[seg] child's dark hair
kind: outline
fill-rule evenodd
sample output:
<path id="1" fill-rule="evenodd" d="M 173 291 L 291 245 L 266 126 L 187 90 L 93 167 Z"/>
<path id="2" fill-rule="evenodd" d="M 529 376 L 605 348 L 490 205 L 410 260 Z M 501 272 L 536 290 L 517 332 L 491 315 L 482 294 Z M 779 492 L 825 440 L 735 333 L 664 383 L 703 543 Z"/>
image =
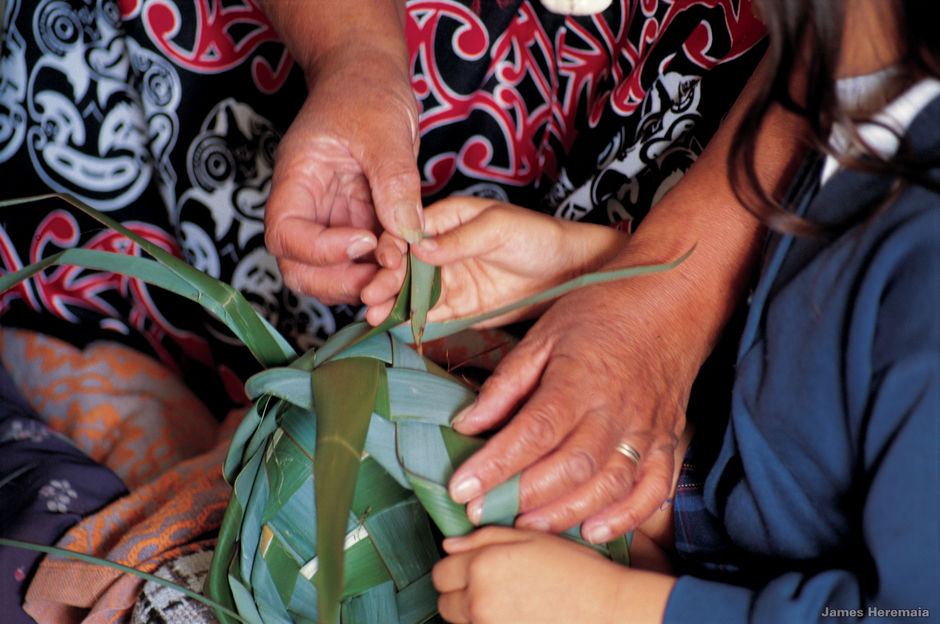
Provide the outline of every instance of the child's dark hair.
<path id="1" fill-rule="evenodd" d="M 755 9 L 766 25 L 770 42 L 767 57 L 771 79 L 763 85 L 733 139 L 728 159 L 732 185 L 739 200 L 768 226 L 776 230 L 801 234 L 821 234 L 827 228 L 796 216 L 771 197 L 758 180 L 754 163 L 757 133 L 762 119 L 773 104 L 777 103 L 808 120 L 810 145 L 823 153 L 831 152 L 826 142 L 834 122 L 848 125 L 856 143 L 855 156 L 835 155 L 843 166 L 873 172 L 887 172 L 896 175 L 898 191 L 906 181 L 936 186 L 923 176 L 928 164 L 905 158 L 905 145 L 889 160 L 882 159 L 868 147 L 855 130 L 859 122 L 870 121 L 865 114 L 852 114 L 840 108 L 836 95 L 836 71 L 839 58 L 846 3 L 859 0 L 754 0 Z M 902 42 L 902 56 L 888 85 L 887 99 L 893 98 L 920 79 L 929 76 L 940 77 L 940 37 L 937 32 L 939 5 L 933 0 L 872 0 L 897 17 L 897 41 Z M 806 87 L 791 96 L 791 78 L 802 59 Z"/>

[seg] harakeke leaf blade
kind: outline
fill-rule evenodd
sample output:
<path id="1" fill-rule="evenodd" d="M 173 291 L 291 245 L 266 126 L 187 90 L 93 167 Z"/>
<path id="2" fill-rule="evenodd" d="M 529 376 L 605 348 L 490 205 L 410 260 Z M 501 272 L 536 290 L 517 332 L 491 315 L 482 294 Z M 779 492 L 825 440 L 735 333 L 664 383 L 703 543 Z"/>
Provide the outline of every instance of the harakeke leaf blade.
<path id="1" fill-rule="evenodd" d="M 317 516 L 317 551 L 319 570 L 317 574 L 319 619 L 322 624 L 336 624 L 343 590 L 344 541 L 363 449 L 379 384 L 384 382 L 384 363 L 368 358 L 347 358 L 325 362 L 311 373 L 311 380 L 315 410 L 317 414 L 317 438 L 314 462 L 314 481 Z"/>
<path id="2" fill-rule="evenodd" d="M 112 252 L 79 248 L 70 248 L 49 256 L 16 271 L 0 276 L 0 293 L 52 266 L 59 265 L 68 265 L 103 271 L 119 273 L 128 277 L 138 279 L 198 302 L 200 295 L 199 291 L 190 284 L 159 263 L 149 259 Z"/>
<path id="3" fill-rule="evenodd" d="M 518 309 L 553 299 L 583 286 L 669 270 L 677 266 L 690 256 L 694 250 L 694 246 L 676 260 L 662 264 L 638 266 L 581 275 L 560 285 L 499 308 L 476 315 L 442 322 L 425 324 L 423 335 L 423 340 L 432 340 L 454 334 L 486 320 L 503 315 Z M 389 332 L 399 340 L 408 341 L 408 329 L 402 326 L 389 328 Z"/>
<path id="4" fill-rule="evenodd" d="M 409 253 L 409 263 L 411 276 L 410 285 L 410 314 L 413 340 L 419 353 L 422 352 L 421 344 L 427 320 L 427 312 L 436 302 L 435 291 L 440 292 L 440 283 L 439 268 L 424 262 L 415 257 L 413 253 Z"/>
<path id="5" fill-rule="evenodd" d="M 60 199 L 131 240 L 165 267 L 180 280 L 189 284 L 197 293 L 195 300 L 225 323 L 238 339 L 244 343 L 259 362 L 266 367 L 287 364 L 297 356 L 287 342 L 251 305 L 237 289 L 200 271 L 153 242 L 144 238 L 110 217 L 69 194 L 47 194 L 11 200 L 0 200 L 0 208 L 51 199 Z M 123 266 L 113 272 L 127 274 Z M 131 257 L 116 254 L 125 258 Z"/>
<path id="6" fill-rule="evenodd" d="M 328 360 L 337 354 L 355 345 L 406 321 L 410 308 L 411 266 L 409 262 L 402 288 L 397 297 L 390 315 L 380 324 L 371 328 L 364 322 L 352 324 L 341 330 L 323 345 L 319 350 L 316 361 L 318 365 Z"/>

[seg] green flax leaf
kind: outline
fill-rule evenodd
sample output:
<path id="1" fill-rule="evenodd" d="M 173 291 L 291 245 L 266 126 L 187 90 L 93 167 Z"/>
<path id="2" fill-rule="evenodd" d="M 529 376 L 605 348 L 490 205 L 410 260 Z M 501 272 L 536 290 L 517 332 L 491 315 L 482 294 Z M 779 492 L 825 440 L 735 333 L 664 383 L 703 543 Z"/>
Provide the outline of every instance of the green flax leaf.
<path id="1" fill-rule="evenodd" d="M 410 306 L 411 266 L 409 262 L 402 288 L 388 317 L 379 325 L 371 327 L 365 322 L 351 324 L 338 332 L 332 337 L 319 349 L 316 361 L 318 365 L 361 342 L 369 339 L 376 335 L 387 331 L 392 327 L 400 324 L 406 321 Z"/>
<path id="2" fill-rule="evenodd" d="M 639 266 L 582 275 L 560 285 L 491 311 L 472 316 L 435 323 L 429 323 L 424 327 L 423 340 L 432 340 L 454 334 L 486 320 L 532 305 L 558 297 L 583 286 L 669 270 L 677 266 L 688 258 L 694 250 L 694 245 L 678 259 L 668 263 Z M 408 329 L 402 326 L 389 328 L 389 332 L 399 340 L 408 341 Z"/>
<path id="3" fill-rule="evenodd" d="M 382 323 L 374 327 L 370 327 L 364 322 L 352 324 L 339 331 L 320 348 L 316 360 L 318 364 L 326 361 L 338 354 L 346 351 L 358 344 L 404 323 L 411 317 L 411 337 L 402 333 L 396 336 L 405 343 L 414 342 L 420 347 L 428 310 L 435 305 L 441 293 L 440 268 L 424 263 L 409 253 L 405 278 L 390 314 Z"/>
<path id="4" fill-rule="evenodd" d="M 440 291 L 439 269 L 416 258 L 413 253 L 409 253 L 409 264 L 411 269 L 410 298 L 410 305 L 412 336 L 419 353 L 421 352 L 422 339 L 427 320 L 427 313 L 434 303 L 435 280 L 437 284 L 437 289 L 438 296 Z"/>
<path id="5" fill-rule="evenodd" d="M 143 572 L 131 567 L 98 557 L 65 549 L 8 538 L 0 538 L 0 546 L 6 546 L 19 548 L 71 558 L 113 569 L 136 576 L 145 580 L 154 582 L 174 590 L 215 609 L 236 620 L 248 624 L 247 620 L 234 611 L 223 605 L 187 588 L 155 575 Z"/>
<path id="6" fill-rule="evenodd" d="M 201 296 L 200 291 L 161 264 L 149 259 L 113 252 L 80 248 L 70 248 L 54 254 L 28 266 L 0 277 L 0 293 L 54 265 L 72 265 L 97 270 L 114 272 L 158 286 L 197 302 Z"/>
<path id="7" fill-rule="evenodd" d="M 160 282 L 154 284 L 162 287 L 180 281 L 189 285 L 191 294 L 169 288 L 173 291 L 193 299 L 220 319 L 251 352 L 264 367 L 287 364 L 297 356 L 287 342 L 251 305 L 236 289 L 200 271 L 151 241 L 147 240 L 106 215 L 72 196 L 65 194 L 49 194 L 13 200 L 0 200 L 0 208 L 57 198 L 62 200 L 123 235 L 135 243 L 164 266 L 175 279 L 171 279 L 164 273 L 153 273 Z M 103 269 L 134 277 L 122 263 L 114 268 Z M 12 281 L 14 275 L 19 275 L 20 280 L 26 278 L 32 266 L 7 276 Z M 126 261 L 134 266 L 135 270 L 140 270 L 142 258 Z M 133 257 L 116 253 L 122 260 Z M 146 274 L 138 278 L 149 282 Z M 41 266 L 32 274 L 45 267 Z"/>
<path id="8" fill-rule="evenodd" d="M 311 373 L 311 381 L 317 420 L 317 439 L 314 460 L 314 484 L 317 515 L 317 554 L 319 561 L 319 571 L 317 575 L 319 621 L 323 624 L 334 624 L 338 621 L 340 600 L 343 594 L 344 541 L 363 449 L 375 400 L 380 382 L 384 382 L 384 365 L 377 360 L 365 358 L 348 358 L 326 362 Z"/>
<path id="9" fill-rule="evenodd" d="M 295 405 L 309 409 L 313 409 L 313 398 L 311 393 L 310 372 L 290 367 L 274 367 L 257 373 L 248 379 L 245 385 L 245 391 L 248 397 L 254 400 L 263 395 L 268 394 L 287 401 Z"/>
<path id="10" fill-rule="evenodd" d="M 451 498 L 445 485 L 414 473 L 409 473 L 408 478 L 416 496 L 440 530 L 443 535 L 448 537 L 465 535 L 471 532 L 475 527 L 466 516 L 465 506 L 454 502 Z"/>
<path id="11" fill-rule="evenodd" d="M 485 494 L 481 518 L 481 524 L 499 524 L 507 526 L 512 525 L 518 513 L 519 501 L 519 490 L 521 474 L 517 474 Z"/>

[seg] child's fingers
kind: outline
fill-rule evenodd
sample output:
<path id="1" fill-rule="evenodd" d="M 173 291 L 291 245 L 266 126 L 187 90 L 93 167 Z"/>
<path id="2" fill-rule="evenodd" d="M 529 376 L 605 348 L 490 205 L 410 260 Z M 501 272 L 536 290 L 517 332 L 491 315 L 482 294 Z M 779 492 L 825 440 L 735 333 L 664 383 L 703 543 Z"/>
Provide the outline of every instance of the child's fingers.
<path id="1" fill-rule="evenodd" d="M 394 305 L 394 300 L 389 299 L 386 303 L 370 306 L 366 311 L 365 317 L 367 322 L 374 327 L 380 325 L 390 314 Z"/>
<path id="2" fill-rule="evenodd" d="M 371 281 L 362 288 L 361 295 L 362 302 L 366 305 L 372 306 L 381 304 L 390 299 L 394 299 L 401 288 L 404 279 L 406 268 L 403 262 L 398 268 L 394 269 L 383 268 L 377 271 Z"/>
<path id="3" fill-rule="evenodd" d="M 474 218 L 479 214 L 495 204 L 494 200 L 470 196 L 451 196 L 438 201 L 426 207 L 424 213 L 424 233 L 429 236 L 435 236 L 459 227 L 464 223 Z"/>
<path id="4" fill-rule="evenodd" d="M 361 302 L 368 306 L 366 313 L 366 319 L 373 327 L 385 320 L 391 312 L 396 298 L 402 286 L 406 269 L 406 263 L 402 262 L 395 270 L 384 268 L 379 270 L 368 284 L 361 289 Z"/>
<path id="5" fill-rule="evenodd" d="M 507 527 L 495 526 L 489 526 L 478 530 L 466 536 L 446 538 L 443 542 L 443 548 L 448 554 L 455 555 L 486 546 L 498 544 L 506 544 L 525 541 L 532 538 L 532 532 L 522 531 Z"/>
<path id="6" fill-rule="evenodd" d="M 457 227 L 431 238 L 426 238 L 413 247 L 415 255 L 421 260 L 439 266 L 444 266 L 471 259 L 482 257 L 501 245 L 507 229 L 512 227 L 512 223 L 507 219 L 504 211 L 494 209 L 485 211 L 464 222 Z"/>
<path id="7" fill-rule="evenodd" d="M 456 592 L 467 588 L 468 582 L 468 570 L 473 555 L 467 552 L 445 557 L 436 563 L 432 569 L 432 582 L 435 588 L 441 593 Z"/>

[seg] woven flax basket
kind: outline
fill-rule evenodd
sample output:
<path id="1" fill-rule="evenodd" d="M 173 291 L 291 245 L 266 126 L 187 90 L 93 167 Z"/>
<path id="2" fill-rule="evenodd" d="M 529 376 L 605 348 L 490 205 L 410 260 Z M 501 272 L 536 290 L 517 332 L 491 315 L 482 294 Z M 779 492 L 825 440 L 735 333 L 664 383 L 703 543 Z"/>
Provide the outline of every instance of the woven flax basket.
<path id="1" fill-rule="evenodd" d="M 450 500 L 445 486 L 457 466 L 482 445 L 484 440 L 460 435 L 449 426 L 453 417 L 476 398 L 473 390 L 406 344 L 446 336 L 508 311 L 555 297 L 583 285 L 670 269 L 683 261 L 692 250 L 673 262 L 586 275 L 507 307 L 474 317 L 426 325 L 426 315 L 441 290 L 436 270 L 410 257 L 409 274 L 388 321 L 376 329 L 359 322 L 340 331 L 319 349 L 299 356 L 281 335 L 233 288 L 207 275 L 72 196 L 56 194 L 0 202 L 0 208 L 40 201 L 65 201 L 127 237 L 131 243 L 123 254 L 80 248 L 65 249 L 17 271 L 0 276 L 0 293 L 57 263 L 124 274 L 196 301 L 225 324 L 265 368 L 245 384 L 254 405 L 237 429 L 223 471 L 233 489 L 204 593 L 245 621 L 260 624 L 299 622 L 409 624 L 435 619 L 437 597 L 430 581 L 430 570 L 440 556 L 439 537 L 461 535 L 473 530 L 463 507 Z M 487 494 L 483 510 L 483 524 L 511 524 L 518 512 L 518 476 Z M 628 564 L 628 536 L 594 547 L 616 561 Z M 580 542 L 577 527 L 565 535 Z M 216 609 L 226 623 L 235 619 Z"/>

